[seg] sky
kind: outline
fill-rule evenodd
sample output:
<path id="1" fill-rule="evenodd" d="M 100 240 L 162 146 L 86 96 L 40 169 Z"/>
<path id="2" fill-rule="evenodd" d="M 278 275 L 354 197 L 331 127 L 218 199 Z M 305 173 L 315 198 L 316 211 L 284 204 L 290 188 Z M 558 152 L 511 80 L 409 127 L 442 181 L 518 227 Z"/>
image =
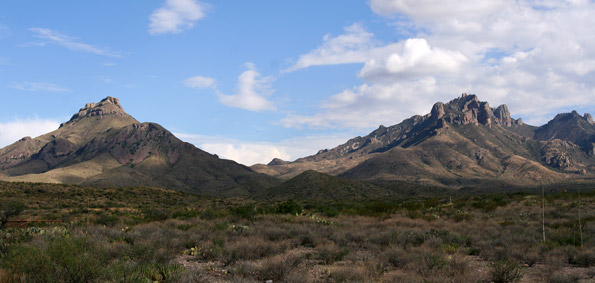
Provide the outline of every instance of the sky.
<path id="1" fill-rule="evenodd" d="M 447 102 L 465 93 L 473 93 L 493 107 L 506 103 L 513 116 L 533 125 L 542 125 L 558 113 L 574 111 L 595 113 L 595 0 L 589 0 L 375 0 L 363 1 L 325 0 L 282 1 L 272 0 L 248 1 L 159 0 L 49 1 L 0 1 L 0 148 L 26 136 L 37 136 L 55 129 L 87 103 L 99 101 L 107 96 L 119 97 L 125 111 L 140 121 L 160 123 L 181 139 L 211 153 L 248 165 L 268 162 L 274 158 L 294 160 L 343 143 L 352 137 L 365 135 L 382 125 L 394 125 L 411 116 L 428 114 L 436 101 Z"/>

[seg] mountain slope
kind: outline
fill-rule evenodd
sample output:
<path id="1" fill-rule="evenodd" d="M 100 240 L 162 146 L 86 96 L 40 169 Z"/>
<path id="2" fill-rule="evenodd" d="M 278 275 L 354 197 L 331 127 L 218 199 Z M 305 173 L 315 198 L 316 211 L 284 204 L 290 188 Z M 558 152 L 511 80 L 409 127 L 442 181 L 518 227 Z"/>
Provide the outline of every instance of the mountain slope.
<path id="1" fill-rule="evenodd" d="M 322 150 L 315 155 L 299 159 L 294 162 L 252 166 L 254 170 L 287 179 L 306 170 L 315 170 L 356 180 L 383 182 L 403 181 L 431 185 L 461 186 L 494 183 L 528 186 L 541 182 L 555 183 L 573 179 L 589 178 L 595 175 L 595 157 L 587 150 L 581 150 L 586 142 L 595 137 L 590 131 L 592 123 L 587 114 L 577 123 L 567 122 L 563 124 L 556 119 L 547 125 L 538 128 L 523 123 L 521 119 L 516 120 L 511 117 L 506 104 L 492 109 L 487 102 L 482 102 L 474 95 L 463 95 L 445 104 L 437 102 L 428 115 L 414 116 L 396 125 L 389 127 L 382 126 L 365 137 L 356 137 L 332 149 Z M 551 129 L 565 128 L 566 132 Z M 549 140 L 542 140 L 546 135 Z"/>
<path id="2" fill-rule="evenodd" d="M 279 185 L 267 188 L 260 191 L 256 194 L 256 198 L 271 200 L 282 199 L 311 200 L 332 201 L 381 199 L 393 196 L 397 194 L 387 188 L 368 183 L 354 181 L 326 174 L 311 170 L 308 170 L 295 177 Z"/>
<path id="3" fill-rule="evenodd" d="M 275 179 L 252 171 L 247 167 L 228 160 L 222 160 L 178 139 L 166 129 L 155 123 L 140 123 L 123 111 L 118 99 L 109 97 L 96 104 L 88 104 L 57 130 L 34 139 L 26 138 L 0 150 L 0 171 L 4 180 L 66 183 L 108 186 L 151 186 L 164 187 L 210 195 L 245 194 L 276 183 Z"/>

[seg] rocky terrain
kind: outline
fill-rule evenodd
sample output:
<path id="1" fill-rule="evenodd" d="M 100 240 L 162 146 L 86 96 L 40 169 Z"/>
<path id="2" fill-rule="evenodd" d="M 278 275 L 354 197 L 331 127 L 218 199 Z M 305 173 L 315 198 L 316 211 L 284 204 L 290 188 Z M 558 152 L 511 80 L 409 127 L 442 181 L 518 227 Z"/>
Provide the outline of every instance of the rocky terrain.
<path id="1" fill-rule="evenodd" d="M 274 178 L 254 172 L 249 168 L 229 160 L 223 160 L 214 155 L 205 152 L 188 143 L 182 142 L 167 130 L 155 123 L 140 123 L 124 111 L 117 98 L 107 97 L 97 104 L 93 103 L 88 104 L 57 130 L 36 138 L 26 137 L 0 150 L 0 175 L 3 180 L 15 181 L 63 183 L 109 186 L 154 186 L 214 195 L 246 195 L 248 192 L 277 183 Z"/>
<path id="2" fill-rule="evenodd" d="M 332 149 L 321 150 L 317 154 L 290 162 L 274 161 L 266 165 L 256 165 L 251 167 L 256 171 L 282 178 L 291 178 L 307 170 L 313 170 L 351 179 L 385 183 L 399 181 L 442 186 L 464 186 L 484 184 L 505 184 L 527 186 L 582 180 L 592 182 L 595 175 L 595 158 L 593 149 L 595 144 L 595 126 L 590 114 L 580 115 L 576 112 L 560 114 L 544 126 L 536 127 L 525 124 L 521 119 L 513 119 L 506 104 L 493 108 L 486 102 L 480 101 L 476 95 L 463 95 L 447 103 L 436 102 L 429 114 L 409 118 L 398 124 L 389 127 L 381 126 L 367 136 L 354 138 Z"/>

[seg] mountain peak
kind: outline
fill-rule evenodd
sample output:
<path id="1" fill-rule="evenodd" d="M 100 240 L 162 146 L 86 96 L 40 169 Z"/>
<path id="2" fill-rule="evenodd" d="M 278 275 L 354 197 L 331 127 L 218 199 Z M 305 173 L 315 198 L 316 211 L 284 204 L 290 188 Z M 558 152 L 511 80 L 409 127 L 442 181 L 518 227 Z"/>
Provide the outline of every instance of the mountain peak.
<path id="1" fill-rule="evenodd" d="M 492 124 L 497 124 L 503 126 L 510 127 L 514 124 L 518 124 L 518 121 L 511 118 L 507 105 L 503 104 L 494 109 L 489 106 L 488 102 L 480 101 L 476 94 L 471 94 L 463 93 L 460 97 L 456 98 L 445 104 L 439 102 L 434 105 L 430 116 L 436 120 L 441 119 L 449 123 L 456 124 L 460 124 L 464 125 L 469 124 L 492 126 Z"/>
<path id="2" fill-rule="evenodd" d="M 87 103 L 84 107 L 80 109 L 78 113 L 74 114 L 71 118 L 66 124 L 72 123 L 77 121 L 85 117 L 90 117 L 95 116 L 104 117 L 102 116 L 112 115 L 120 117 L 128 116 L 123 109 L 118 98 L 108 96 L 97 103 Z M 62 123 L 61 127 L 65 125 Z"/>

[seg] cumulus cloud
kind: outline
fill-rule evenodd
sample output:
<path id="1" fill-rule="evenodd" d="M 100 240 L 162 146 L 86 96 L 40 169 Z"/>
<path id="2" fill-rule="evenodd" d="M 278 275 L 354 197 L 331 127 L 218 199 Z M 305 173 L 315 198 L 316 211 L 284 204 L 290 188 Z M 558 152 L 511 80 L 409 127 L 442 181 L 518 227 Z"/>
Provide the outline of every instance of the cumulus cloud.
<path id="1" fill-rule="evenodd" d="M 18 83 L 11 86 L 12 88 L 25 91 L 36 92 L 40 91 L 43 92 L 70 92 L 70 90 L 68 89 L 53 83 L 45 82 L 24 82 L 22 83 Z"/>
<path id="2" fill-rule="evenodd" d="M 453 0 L 442 1 L 439 5 L 430 0 L 369 0 L 369 4 L 372 10 L 393 23 L 406 39 L 388 43 L 375 42 L 373 33 L 366 31 L 354 32 L 346 29 L 346 33 L 333 38 L 326 36 L 321 47 L 299 57 L 294 69 L 325 65 L 355 62 L 363 65 L 358 75 L 365 83 L 331 96 L 320 103 L 317 113 L 311 115 L 291 114 L 280 122 L 287 127 L 307 126 L 317 128 L 349 127 L 368 128 L 379 124 L 396 123 L 413 114 L 426 114 L 435 101 L 448 101 L 463 92 L 475 93 L 493 105 L 508 104 L 512 114 L 536 125 L 546 122 L 556 113 L 574 107 L 595 107 L 595 81 L 591 80 L 595 72 L 595 51 L 589 46 L 595 46 L 595 38 L 590 30 L 595 24 L 595 2 L 582 0 L 570 1 L 547 1 L 513 0 L 497 1 L 483 0 L 462 2 Z M 330 48 L 330 41 L 343 36 L 354 36 L 361 40 L 351 47 Z M 324 60 L 323 54 L 330 54 L 333 60 Z"/>
<path id="3" fill-rule="evenodd" d="M 163 6 L 155 10 L 150 16 L 149 33 L 153 35 L 168 33 L 179 33 L 187 29 L 191 29 L 197 21 L 205 16 L 206 5 L 203 4 L 195 0 L 166 0 Z"/>
<path id="4" fill-rule="evenodd" d="M 0 122 L 0 148 L 4 147 L 13 143 L 26 136 L 35 137 L 57 129 L 61 123 L 53 120 L 41 119 L 26 119 L 24 120 L 17 120 L 6 122 Z"/>
<path id="5" fill-rule="evenodd" d="M 174 133 L 177 137 L 185 141 L 192 143 L 198 147 L 210 153 L 217 154 L 220 158 L 229 159 L 245 165 L 250 166 L 258 163 L 265 164 L 269 162 L 274 158 L 279 158 L 285 160 L 294 160 L 301 157 L 314 154 L 321 149 L 334 147 L 347 141 L 349 137 L 345 136 L 313 136 L 293 138 L 284 140 L 277 142 L 249 142 L 226 138 L 179 133 Z"/>
<path id="6" fill-rule="evenodd" d="M 215 86 L 215 81 L 213 78 L 201 76 L 195 76 L 185 80 L 185 85 L 192 88 L 210 88 Z"/>
<path id="7" fill-rule="evenodd" d="M 108 48 L 103 48 L 80 42 L 76 39 L 56 31 L 50 29 L 42 28 L 30 28 L 29 30 L 35 33 L 34 37 L 44 40 L 43 42 L 30 43 L 27 45 L 43 46 L 49 43 L 58 45 L 69 49 L 75 51 L 93 53 L 93 54 L 111 57 L 122 57 L 122 52 L 112 50 Z"/>
<path id="8" fill-rule="evenodd" d="M 236 90 L 234 94 L 227 94 L 219 90 L 217 87 L 215 79 L 209 77 L 197 76 L 192 77 L 185 80 L 185 86 L 193 88 L 212 88 L 217 95 L 220 103 L 227 106 L 252 111 L 276 110 L 275 105 L 267 97 L 271 95 L 274 91 L 272 87 L 273 77 L 268 76 L 264 77 L 258 72 L 253 63 L 245 63 L 244 65 L 248 70 L 244 71 L 238 78 Z"/>
<path id="9" fill-rule="evenodd" d="M 274 110 L 275 108 L 274 104 L 265 97 L 269 95 L 273 92 L 271 84 L 273 78 L 269 77 L 262 77 L 260 73 L 253 68 L 248 70 L 243 72 L 238 79 L 237 91 L 234 95 L 229 95 L 219 92 L 218 93 L 219 101 L 226 106 L 239 108 L 252 111 Z"/>
<path id="10" fill-rule="evenodd" d="M 458 71 L 468 60 L 464 55 L 459 52 L 430 47 L 426 39 L 418 38 L 412 38 L 402 42 L 400 50 L 390 54 L 383 58 L 372 58 L 368 60 L 360 72 L 359 75 L 369 81 L 386 80 L 391 80 L 397 77 L 417 77 L 440 72 L 448 72 L 452 73 Z"/>

